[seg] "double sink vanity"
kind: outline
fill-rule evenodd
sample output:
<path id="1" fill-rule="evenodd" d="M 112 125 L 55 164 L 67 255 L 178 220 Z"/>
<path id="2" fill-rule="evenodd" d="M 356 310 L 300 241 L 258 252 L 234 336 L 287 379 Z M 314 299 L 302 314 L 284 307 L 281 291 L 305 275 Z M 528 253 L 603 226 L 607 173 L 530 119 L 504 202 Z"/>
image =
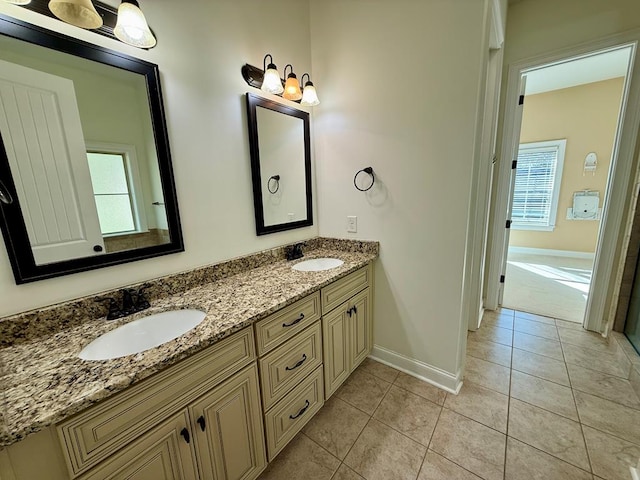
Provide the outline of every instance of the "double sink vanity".
<path id="1" fill-rule="evenodd" d="M 0 456 L 0 478 L 16 480 L 37 478 L 58 479 L 255 479 L 322 406 L 372 349 L 372 319 L 373 263 L 378 254 L 378 243 L 313 238 L 304 258 L 287 262 L 278 249 L 156 281 L 161 285 L 144 285 L 150 293 L 150 309 L 118 320 L 105 321 L 103 306 L 100 318 L 82 318 L 80 312 L 92 303 L 85 299 L 1 320 L 7 340 L 0 353 L 3 364 L 3 419 Z M 128 344 L 137 342 L 126 328 L 139 323 L 150 325 L 164 315 L 176 315 L 179 324 L 185 311 L 202 312 L 203 318 L 184 333 L 153 348 L 122 356 L 106 342 L 100 347 L 100 340 L 124 331 Z M 95 339 L 100 355 L 118 357 L 106 360 L 86 360 L 78 357 Z"/>

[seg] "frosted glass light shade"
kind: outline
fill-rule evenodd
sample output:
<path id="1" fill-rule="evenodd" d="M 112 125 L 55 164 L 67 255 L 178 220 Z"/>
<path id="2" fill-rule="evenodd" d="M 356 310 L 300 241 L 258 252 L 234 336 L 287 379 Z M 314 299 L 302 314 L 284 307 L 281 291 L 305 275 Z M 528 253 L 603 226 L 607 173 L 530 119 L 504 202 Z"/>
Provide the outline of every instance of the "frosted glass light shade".
<path id="1" fill-rule="evenodd" d="M 75 26 L 86 29 L 95 29 L 100 28 L 103 24 L 102 18 L 95 9 L 91 0 L 51 0 L 48 4 L 49 9 L 58 19 Z"/>
<path id="2" fill-rule="evenodd" d="M 4 0 L 5 2 L 16 5 L 26 5 L 32 2 L 30 1 L 32 0 Z"/>
<path id="3" fill-rule="evenodd" d="M 289 74 L 285 84 L 284 89 L 283 98 L 290 100 L 296 101 L 302 99 L 302 93 L 300 89 L 299 83 L 295 74 Z"/>
<path id="4" fill-rule="evenodd" d="M 317 94 L 315 87 L 312 82 L 307 82 L 304 88 L 302 95 L 301 105 L 308 106 L 315 106 L 320 103 Z"/>
<path id="5" fill-rule="evenodd" d="M 274 64 L 270 64 L 264 74 L 261 90 L 269 93 L 278 95 L 282 93 L 284 90 L 279 74 Z"/>
<path id="6" fill-rule="evenodd" d="M 118 14 L 116 26 L 114 28 L 114 35 L 121 41 L 126 44 L 141 48 L 151 48 L 155 46 L 157 42 L 153 34 L 149 28 L 147 22 L 143 13 L 135 0 L 123 0 L 118 9 Z"/>

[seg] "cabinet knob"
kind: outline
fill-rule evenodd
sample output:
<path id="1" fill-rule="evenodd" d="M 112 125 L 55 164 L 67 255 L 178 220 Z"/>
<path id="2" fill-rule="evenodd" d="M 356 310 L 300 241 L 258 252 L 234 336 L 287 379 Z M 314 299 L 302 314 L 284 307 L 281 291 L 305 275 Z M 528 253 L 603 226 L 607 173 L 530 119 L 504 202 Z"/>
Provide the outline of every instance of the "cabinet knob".
<path id="1" fill-rule="evenodd" d="M 99 253 L 97 252 L 101 252 L 103 251 L 103 247 L 100 245 L 96 245 L 93 247 L 93 251 Z"/>
<path id="2" fill-rule="evenodd" d="M 180 434 L 184 439 L 187 444 L 191 443 L 190 442 L 190 435 L 188 430 L 186 429 L 188 428 L 183 428 L 180 432 Z"/>
<path id="3" fill-rule="evenodd" d="M 206 425 L 206 424 L 204 416 L 201 415 L 197 420 L 197 422 L 204 433 Z"/>

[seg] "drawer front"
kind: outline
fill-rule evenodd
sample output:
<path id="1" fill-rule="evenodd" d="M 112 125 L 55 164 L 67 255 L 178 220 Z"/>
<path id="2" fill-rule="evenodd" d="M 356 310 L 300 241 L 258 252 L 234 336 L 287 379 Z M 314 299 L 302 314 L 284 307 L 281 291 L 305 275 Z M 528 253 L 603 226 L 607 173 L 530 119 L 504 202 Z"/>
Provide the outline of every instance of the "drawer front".
<path id="1" fill-rule="evenodd" d="M 265 414 L 265 425 L 267 438 L 268 460 L 272 461 L 275 457 L 287 444 L 306 424 L 317 412 L 322 406 L 324 402 L 323 383 L 323 370 L 321 365 L 299 385 L 285 397 L 270 411 Z"/>
<path id="2" fill-rule="evenodd" d="M 261 356 L 278 346 L 282 343 L 303 330 L 315 321 L 320 318 L 320 292 L 316 292 L 284 308 L 264 319 L 256 323 L 256 338 L 258 354 Z"/>
<path id="3" fill-rule="evenodd" d="M 256 359 L 252 327 L 249 327 L 216 344 L 141 382 L 58 425 L 57 429 L 69 470 L 74 477 L 90 468 L 186 405 Z"/>
<path id="4" fill-rule="evenodd" d="M 323 314 L 332 310 L 371 284 L 372 268 L 371 264 L 366 267 L 362 268 L 331 284 L 321 290 L 322 310 Z"/>
<path id="5" fill-rule="evenodd" d="M 270 353 L 264 357 L 260 359 L 261 384 L 265 412 L 270 408 L 298 383 L 317 367 L 322 364 L 322 341 L 321 324 L 319 321 Z"/>

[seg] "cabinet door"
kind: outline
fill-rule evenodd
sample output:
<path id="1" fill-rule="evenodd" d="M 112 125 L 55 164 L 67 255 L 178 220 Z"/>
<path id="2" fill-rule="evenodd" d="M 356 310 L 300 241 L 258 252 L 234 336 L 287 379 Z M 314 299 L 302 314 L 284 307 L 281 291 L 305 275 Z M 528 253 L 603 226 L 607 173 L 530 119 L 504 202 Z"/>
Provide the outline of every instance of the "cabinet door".
<path id="1" fill-rule="evenodd" d="M 258 387 L 257 367 L 254 363 L 194 402 L 190 408 L 190 415 L 195 423 L 193 427 L 196 432 L 196 442 L 201 478 L 216 480 L 254 480 L 266 466 L 266 461 L 263 422 Z"/>
<path id="2" fill-rule="evenodd" d="M 323 317 L 323 345 L 325 377 L 325 399 L 328 399 L 346 379 L 350 373 L 350 344 L 349 340 L 350 332 L 350 320 L 347 314 L 347 304 L 345 303 Z"/>
<path id="3" fill-rule="evenodd" d="M 370 354 L 372 347 L 372 302 L 369 287 L 355 296 L 349 301 L 350 309 L 350 322 L 351 326 L 350 333 L 350 370 L 352 371 Z"/>
<path id="4" fill-rule="evenodd" d="M 195 453 L 191 447 L 192 443 L 191 435 L 186 409 L 181 413 L 171 418 L 103 462 L 81 479 L 86 480 L 197 480 Z"/>

